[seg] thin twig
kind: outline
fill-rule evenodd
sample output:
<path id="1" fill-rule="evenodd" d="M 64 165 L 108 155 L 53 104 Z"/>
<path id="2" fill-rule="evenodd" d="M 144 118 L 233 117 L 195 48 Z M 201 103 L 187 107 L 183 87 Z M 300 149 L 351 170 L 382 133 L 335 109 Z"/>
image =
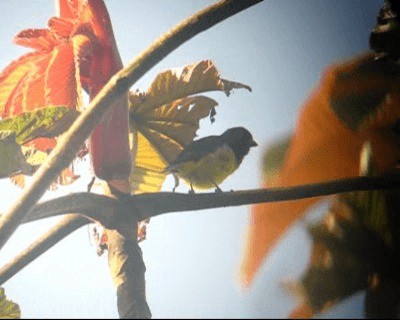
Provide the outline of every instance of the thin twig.
<path id="1" fill-rule="evenodd" d="M 25 217 L 33 208 L 60 172 L 72 162 L 81 146 L 111 107 L 114 100 L 128 91 L 130 87 L 157 63 L 179 46 L 196 35 L 210 28 L 221 21 L 262 1 L 263 0 L 224 0 L 210 6 L 182 22 L 171 30 L 155 40 L 152 45 L 138 56 L 125 68 L 115 74 L 77 119 L 71 127 L 61 138 L 56 147 L 34 175 L 31 183 L 18 200 L 0 219 L 0 250 L 15 231 Z"/>

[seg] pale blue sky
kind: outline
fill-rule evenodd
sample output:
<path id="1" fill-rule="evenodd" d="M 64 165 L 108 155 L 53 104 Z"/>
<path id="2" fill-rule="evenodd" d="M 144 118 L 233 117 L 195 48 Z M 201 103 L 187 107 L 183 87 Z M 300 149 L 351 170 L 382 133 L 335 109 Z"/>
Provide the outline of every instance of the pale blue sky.
<path id="1" fill-rule="evenodd" d="M 155 67 L 132 88 L 145 90 L 157 73 L 171 67 L 178 67 L 204 59 L 213 59 L 223 78 L 246 83 L 252 87 L 253 92 L 236 91 L 228 98 L 222 93 L 211 94 L 219 102 L 215 124 L 210 125 L 208 120 L 203 121 L 199 136 L 222 133 L 227 128 L 240 125 L 248 128 L 261 146 L 252 150 L 237 172 L 221 185 L 222 190 L 258 188 L 260 181 L 260 161 L 264 148 L 275 139 L 289 132 L 294 127 L 298 108 L 316 84 L 325 65 L 350 56 L 368 48 L 368 38 L 382 0 L 267 0 L 227 20 L 184 44 Z M 155 318 L 285 317 L 294 304 L 294 299 L 286 294 L 278 282 L 282 279 L 299 275 L 307 259 L 308 250 L 304 224 L 296 226 L 266 261 L 252 289 L 246 294 L 239 288 L 237 274 L 242 252 L 249 207 L 243 207 L 173 214 L 153 219 L 149 227 L 147 240 L 142 244 L 147 270 L 146 276 L 149 303 Z M 97 317 L 110 318 L 117 316 L 115 291 L 108 274 L 106 259 L 97 257 L 94 248 L 89 244 L 87 228 L 82 228 L 41 257 L 4 285 L 8 296 L 19 303 L 24 317 L 35 318 Z M 186 17 L 214 2 L 206 0 L 183 1 L 179 0 L 106 0 L 113 23 L 116 39 L 125 64 L 161 34 Z M 26 50 L 11 43 L 12 37 L 20 30 L 32 27 L 45 27 L 48 18 L 54 14 L 53 0 L 24 1 L 20 0 L 1 0 L 0 5 L 2 16 L 0 23 L 0 69 Z M 56 219 L 21 227 L 0 254 L 0 263 L 6 262 L 18 248 L 22 248 L 39 235 Z M 5 210 L 18 196 L 19 190 L 4 180 L 0 182 L 0 212 Z M 86 174 L 78 184 L 47 195 L 53 197 L 65 193 L 84 190 L 90 178 Z M 335 316 L 360 317 L 360 307 L 353 302 Z M 168 181 L 166 187 L 169 191 L 172 183 Z M 187 192 L 183 186 L 179 191 Z"/>

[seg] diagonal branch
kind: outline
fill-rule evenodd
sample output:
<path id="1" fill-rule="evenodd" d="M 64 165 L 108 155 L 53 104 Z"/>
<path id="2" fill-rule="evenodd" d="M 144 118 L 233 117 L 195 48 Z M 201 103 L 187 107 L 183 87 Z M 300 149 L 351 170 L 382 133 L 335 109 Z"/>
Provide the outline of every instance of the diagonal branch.
<path id="1" fill-rule="evenodd" d="M 89 222 L 89 220 L 78 215 L 71 215 L 73 214 L 67 216 L 45 233 L 38 239 L 17 255 L 0 269 L 0 285 L 1 285 L 8 280 L 27 265 L 71 233 Z"/>
<path id="2" fill-rule="evenodd" d="M 204 9 L 185 20 L 169 31 L 154 41 L 152 45 L 138 56 L 126 67 L 113 76 L 59 141 L 56 147 L 34 176 L 31 183 L 25 190 L 20 198 L 0 219 L 0 250 L 20 224 L 26 215 L 30 212 L 59 173 L 70 164 L 81 146 L 111 107 L 114 100 L 127 92 L 132 85 L 157 63 L 178 47 L 189 39 L 231 16 L 252 6 L 263 0 L 223 0 Z"/>

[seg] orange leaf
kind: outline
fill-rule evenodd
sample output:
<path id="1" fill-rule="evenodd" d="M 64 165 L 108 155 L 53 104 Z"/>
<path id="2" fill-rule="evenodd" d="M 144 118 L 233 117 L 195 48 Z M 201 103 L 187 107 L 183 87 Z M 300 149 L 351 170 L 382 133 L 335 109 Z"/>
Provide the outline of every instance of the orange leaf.
<path id="1" fill-rule="evenodd" d="M 328 67 L 324 73 L 320 84 L 305 103 L 300 112 L 295 132 L 286 155 L 282 170 L 275 181 L 266 181 L 263 186 L 267 189 L 272 183 L 274 187 L 284 187 L 324 181 L 328 180 L 358 176 L 359 164 L 359 155 L 364 141 L 370 140 L 374 155 L 376 155 L 376 164 L 379 171 L 383 171 L 394 167 L 400 156 L 400 148 L 395 136 L 388 127 L 375 127 L 359 132 L 352 131 L 335 115 L 330 104 L 331 99 L 338 75 L 343 68 L 350 72 L 364 62 L 367 55 L 353 58 L 349 63 L 335 65 Z M 254 206 L 248 232 L 247 247 L 241 269 L 242 280 L 245 285 L 249 285 L 265 257 L 270 251 L 277 241 L 294 221 L 303 215 L 306 209 L 321 198 L 312 198 L 303 200 L 287 202 L 265 203 Z M 392 87 L 390 92 L 391 100 L 387 112 L 398 114 L 400 95 L 399 97 L 398 85 Z M 384 119 L 394 118 L 387 115 Z"/>
<path id="2" fill-rule="evenodd" d="M 290 319 L 310 319 L 313 315 L 314 313 L 312 309 L 309 305 L 305 304 L 300 304 L 291 311 L 288 317 Z"/>
<path id="3" fill-rule="evenodd" d="M 48 24 L 49 27 L 51 31 L 63 37 L 69 37 L 69 36 L 73 30 L 74 25 L 72 21 L 64 18 L 54 17 L 53 17 L 49 19 Z"/>
<path id="4" fill-rule="evenodd" d="M 77 18 L 78 14 L 79 5 L 79 1 L 77 0 L 59 0 L 58 3 L 58 13 L 60 17 L 71 19 Z"/>
<path id="5" fill-rule="evenodd" d="M 27 143 L 26 146 L 34 146 L 34 148 L 43 151 L 48 151 L 53 149 L 56 145 L 56 140 L 53 138 L 37 138 L 32 141 Z"/>
<path id="6" fill-rule="evenodd" d="M 42 51 L 51 51 L 57 43 L 57 41 L 52 33 L 47 29 L 25 29 L 16 35 L 13 40 L 15 44 L 31 48 L 35 50 Z"/>
<path id="7" fill-rule="evenodd" d="M 45 61 L 49 55 L 37 52 L 29 53 L 22 56 L 18 59 L 11 62 L 0 74 L 0 115 L 4 118 L 23 112 L 26 106 L 23 103 L 23 90 L 29 86 L 30 81 L 38 71 L 37 66 L 41 66 L 41 62 Z"/>
<path id="8" fill-rule="evenodd" d="M 46 105 L 65 105 L 69 107 L 79 109 L 81 103 L 80 92 L 81 90 L 79 77 L 79 73 L 75 71 L 74 51 L 72 46 L 66 44 L 64 45 L 59 45 L 53 50 L 51 58 L 46 71 L 45 86 L 45 90 Z"/>

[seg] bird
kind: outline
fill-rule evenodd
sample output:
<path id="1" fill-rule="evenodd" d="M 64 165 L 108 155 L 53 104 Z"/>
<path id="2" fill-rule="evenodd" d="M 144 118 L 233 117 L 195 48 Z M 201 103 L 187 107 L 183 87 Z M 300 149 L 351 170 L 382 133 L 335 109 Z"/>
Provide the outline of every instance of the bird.
<path id="1" fill-rule="evenodd" d="M 175 183 L 174 192 L 179 183 L 179 179 L 181 179 L 191 186 L 189 193 L 194 193 L 194 189 L 206 189 L 215 188 L 215 192 L 222 192 L 219 185 L 237 169 L 246 155 L 249 153 L 250 148 L 258 145 L 254 140 L 251 133 L 245 127 L 234 127 L 227 130 L 222 134 L 209 136 L 195 140 L 185 146 L 179 155 L 164 170 L 165 173 L 174 175 Z"/>

